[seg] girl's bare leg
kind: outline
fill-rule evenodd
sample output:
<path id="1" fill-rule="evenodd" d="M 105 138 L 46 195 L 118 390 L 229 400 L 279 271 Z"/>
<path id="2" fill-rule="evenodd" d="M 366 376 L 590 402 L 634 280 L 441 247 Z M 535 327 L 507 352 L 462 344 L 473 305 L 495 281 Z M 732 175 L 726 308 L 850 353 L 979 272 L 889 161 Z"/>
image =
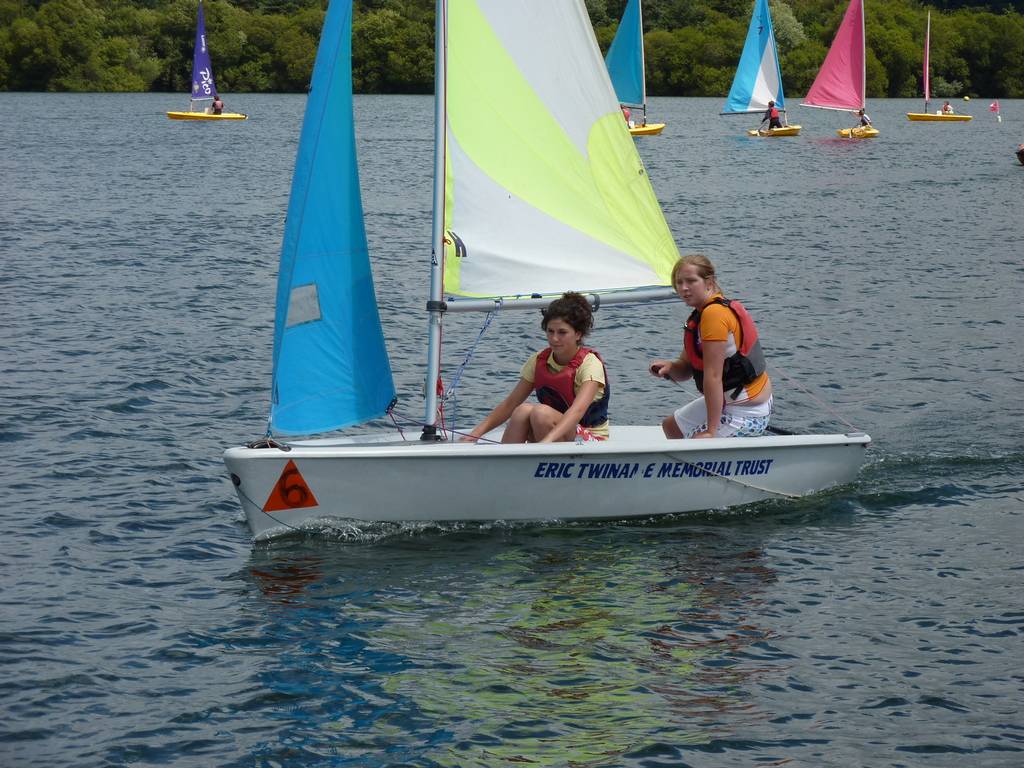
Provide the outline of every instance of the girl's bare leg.
<path id="1" fill-rule="evenodd" d="M 524 403 L 518 406 L 510 417 L 502 437 L 502 443 L 524 443 L 533 441 L 530 424 L 531 418 L 531 411 L 538 406 L 533 404 Z"/>
<path id="2" fill-rule="evenodd" d="M 535 440 L 540 441 L 554 428 L 562 416 L 560 412 L 546 405 L 535 405 L 530 414 L 530 420 L 531 430 Z M 575 439 L 575 431 L 570 435 L 563 437 L 562 440 L 570 440 Z"/>

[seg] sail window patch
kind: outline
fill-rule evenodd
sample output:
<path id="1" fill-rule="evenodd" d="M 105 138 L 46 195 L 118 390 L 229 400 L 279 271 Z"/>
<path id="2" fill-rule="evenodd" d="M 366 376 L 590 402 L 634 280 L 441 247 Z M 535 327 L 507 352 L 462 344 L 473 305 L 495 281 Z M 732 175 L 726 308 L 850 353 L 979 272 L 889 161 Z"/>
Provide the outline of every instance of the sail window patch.
<path id="1" fill-rule="evenodd" d="M 317 285 L 313 283 L 293 287 L 290 294 L 286 325 L 287 329 L 298 325 L 316 321 L 322 319 Z"/>

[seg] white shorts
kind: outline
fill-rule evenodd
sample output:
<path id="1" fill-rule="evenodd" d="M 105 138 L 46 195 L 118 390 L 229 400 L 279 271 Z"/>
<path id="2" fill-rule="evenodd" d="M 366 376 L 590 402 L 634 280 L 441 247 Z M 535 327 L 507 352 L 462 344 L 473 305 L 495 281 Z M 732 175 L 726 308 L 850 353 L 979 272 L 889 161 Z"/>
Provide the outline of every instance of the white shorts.
<path id="1" fill-rule="evenodd" d="M 772 411 L 773 398 L 769 397 L 766 402 L 755 404 L 746 403 L 734 404 L 726 400 L 716 434 L 719 437 L 729 437 L 760 436 L 766 431 Z M 689 438 L 696 434 L 707 430 L 707 412 L 704 397 L 699 397 L 674 412 L 674 419 L 684 437 Z"/>

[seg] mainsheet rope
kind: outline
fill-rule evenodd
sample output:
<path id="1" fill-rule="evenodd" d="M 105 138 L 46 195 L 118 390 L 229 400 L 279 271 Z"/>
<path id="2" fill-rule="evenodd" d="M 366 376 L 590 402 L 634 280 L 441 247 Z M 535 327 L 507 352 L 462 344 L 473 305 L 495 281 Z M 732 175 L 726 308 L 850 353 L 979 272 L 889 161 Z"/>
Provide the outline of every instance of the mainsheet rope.
<path id="1" fill-rule="evenodd" d="M 798 389 L 805 394 L 830 415 L 843 424 L 848 427 L 854 432 L 862 432 L 862 430 L 844 418 L 841 414 L 811 392 L 808 388 L 804 386 L 797 380 L 786 375 L 782 369 L 774 363 L 771 367 L 772 372 L 778 372 L 781 378 Z M 673 379 L 668 379 L 677 386 L 682 386 L 683 382 L 677 381 Z"/>
<path id="2" fill-rule="evenodd" d="M 815 396 L 808 388 L 804 386 L 797 380 L 786 375 L 784 371 L 773 363 L 772 368 L 772 372 L 778 372 L 783 380 L 788 384 L 793 385 L 810 398 L 838 421 L 842 423 L 855 432 L 863 431 L 848 421 L 839 413 L 823 401 Z"/>

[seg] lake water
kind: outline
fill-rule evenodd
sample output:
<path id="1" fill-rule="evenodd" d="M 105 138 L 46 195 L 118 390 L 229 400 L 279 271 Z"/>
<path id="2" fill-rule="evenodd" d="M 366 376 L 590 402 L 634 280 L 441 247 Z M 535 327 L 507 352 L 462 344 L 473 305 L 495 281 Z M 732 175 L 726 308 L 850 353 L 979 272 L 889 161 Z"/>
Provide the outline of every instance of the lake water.
<path id="1" fill-rule="evenodd" d="M 1002 124 L 976 99 L 972 124 L 911 124 L 903 116 L 917 101 L 877 101 L 869 106 L 881 138 L 852 142 L 832 138 L 850 116 L 793 107 L 800 138 L 758 141 L 742 134 L 756 120 L 718 117 L 719 99 L 654 99 L 650 117 L 669 123 L 663 136 L 636 140 L 681 250 L 705 252 L 717 263 L 726 292 L 747 302 L 758 318 L 776 385 L 780 427 L 865 431 L 875 440 L 856 484 L 794 503 L 765 503 L 730 512 L 588 524 L 351 527 L 254 547 L 220 459 L 224 448 L 262 435 L 267 411 L 276 264 L 304 96 L 228 97 L 227 108 L 252 114 L 246 123 L 171 123 L 162 112 L 183 106 L 179 95 L 0 95 L 0 285 L 4 310 L 0 438 L 3 479 L 0 612 L 0 766 L 61 766 L 1018 766 L 1024 763 L 1024 485 L 1021 201 L 1024 173 L 1012 151 L 1024 138 L 1024 101 L 1004 101 Z M 403 413 L 420 415 L 430 208 L 432 106 L 422 97 L 361 97 L 356 102 L 368 239 Z M 645 374 L 648 359 L 679 352 L 682 303 L 598 314 L 593 343 L 606 354 L 616 386 L 612 417 L 620 423 L 656 423 L 688 395 Z M 484 338 L 460 389 L 459 425 L 478 419 L 513 383 L 525 353 L 544 344 L 536 315 L 498 317 Z M 475 340 L 482 318 L 451 318 L 446 331 L 446 379 Z"/>

